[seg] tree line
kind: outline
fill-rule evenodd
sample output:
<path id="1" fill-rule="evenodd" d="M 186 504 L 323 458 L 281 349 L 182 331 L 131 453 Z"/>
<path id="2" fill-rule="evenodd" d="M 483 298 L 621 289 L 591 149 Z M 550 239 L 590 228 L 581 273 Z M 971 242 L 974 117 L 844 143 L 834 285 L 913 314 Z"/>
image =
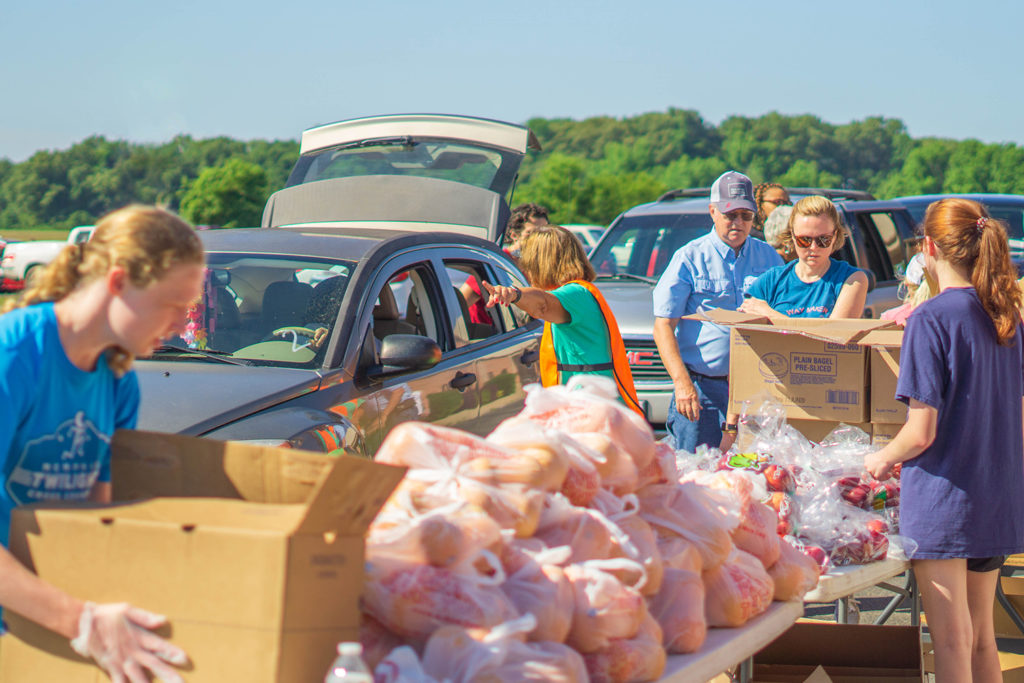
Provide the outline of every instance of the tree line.
<path id="1" fill-rule="evenodd" d="M 836 126 L 811 115 L 791 116 L 771 113 L 758 117 L 732 116 L 716 126 L 705 121 L 695 110 L 673 109 L 623 118 L 593 117 L 582 120 L 534 118 L 527 123 L 539 139 L 544 151 L 526 156 L 512 202 L 533 201 L 547 206 L 557 222 L 605 224 L 628 207 L 654 199 L 673 188 L 706 186 L 727 169 L 741 170 L 756 182 L 771 181 L 793 186 L 837 187 L 870 191 L 880 198 L 940 192 L 992 192 L 1024 194 L 1024 149 L 1014 144 L 985 144 L 978 141 L 910 137 L 902 121 L 877 116 Z M 41 151 L 19 164 L 0 159 L 0 229 L 63 227 L 94 222 L 102 213 L 134 201 L 167 205 L 195 223 L 230 227 L 258 225 L 266 198 L 283 185 L 298 153 L 298 141 L 239 141 L 224 137 L 200 140 L 183 135 L 163 144 L 138 144 L 91 137 L 66 150 Z"/>

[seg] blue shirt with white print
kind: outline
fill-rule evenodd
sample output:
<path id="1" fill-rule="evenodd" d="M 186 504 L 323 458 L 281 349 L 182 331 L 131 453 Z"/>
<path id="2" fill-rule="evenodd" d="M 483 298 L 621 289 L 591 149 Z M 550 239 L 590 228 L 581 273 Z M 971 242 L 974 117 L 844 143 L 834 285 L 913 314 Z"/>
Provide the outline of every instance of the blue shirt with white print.
<path id="1" fill-rule="evenodd" d="M 61 342 L 53 305 L 48 303 L 14 310 L 0 317 L 0 475 L 0 543 L 7 546 L 11 511 L 17 505 L 48 501 L 86 500 L 96 482 L 110 482 L 110 439 L 117 428 L 135 428 L 138 416 L 139 390 L 136 374 L 131 371 L 118 379 L 101 356 L 94 371 L 83 371 L 71 363 Z"/>
<path id="2" fill-rule="evenodd" d="M 654 316 L 671 319 L 719 308 L 735 310 L 742 304 L 745 292 L 758 276 L 783 262 L 774 248 L 759 239 L 748 237 L 738 252 L 724 242 L 713 228 L 709 233 L 686 244 L 676 251 L 653 292 Z M 675 333 L 681 357 L 688 369 L 701 374 L 716 377 L 728 375 L 729 365 L 729 329 L 709 322 L 679 320 Z"/>

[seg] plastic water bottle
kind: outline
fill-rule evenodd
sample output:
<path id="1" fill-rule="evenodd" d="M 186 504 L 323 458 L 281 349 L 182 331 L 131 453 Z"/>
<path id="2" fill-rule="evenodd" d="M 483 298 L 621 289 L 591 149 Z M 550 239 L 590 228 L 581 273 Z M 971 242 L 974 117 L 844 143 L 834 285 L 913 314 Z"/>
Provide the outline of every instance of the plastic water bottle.
<path id="1" fill-rule="evenodd" d="M 338 656 L 332 664 L 325 678 L 325 683 L 373 683 L 373 677 L 367 666 L 361 657 L 363 648 L 360 642 L 343 642 L 338 644 L 337 649 Z"/>

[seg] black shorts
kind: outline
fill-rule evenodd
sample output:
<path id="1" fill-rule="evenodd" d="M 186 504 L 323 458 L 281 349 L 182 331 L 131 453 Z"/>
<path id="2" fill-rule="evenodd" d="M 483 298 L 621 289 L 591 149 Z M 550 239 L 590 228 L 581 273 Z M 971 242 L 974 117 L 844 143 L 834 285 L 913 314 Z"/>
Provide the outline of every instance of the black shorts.
<path id="1" fill-rule="evenodd" d="M 981 573 L 993 571 L 1000 569 L 1006 561 L 1007 556 L 999 556 L 979 558 L 967 558 L 967 570 L 969 571 Z"/>

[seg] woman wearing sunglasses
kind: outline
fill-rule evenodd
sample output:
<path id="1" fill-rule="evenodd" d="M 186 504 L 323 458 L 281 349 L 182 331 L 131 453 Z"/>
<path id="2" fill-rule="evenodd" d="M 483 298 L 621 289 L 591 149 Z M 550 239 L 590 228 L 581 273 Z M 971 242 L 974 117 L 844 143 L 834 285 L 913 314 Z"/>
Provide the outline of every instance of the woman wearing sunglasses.
<path id="1" fill-rule="evenodd" d="M 825 318 L 858 318 L 862 316 L 868 289 L 867 275 L 844 261 L 831 259 L 831 255 L 843 246 L 847 235 L 837 209 L 829 199 L 819 196 L 802 198 L 793 208 L 787 227 L 780 236 L 782 246 L 796 254 L 797 259 L 785 265 L 776 267 L 759 276 L 748 288 L 745 301 L 738 310 L 772 318 L 804 317 Z"/>

